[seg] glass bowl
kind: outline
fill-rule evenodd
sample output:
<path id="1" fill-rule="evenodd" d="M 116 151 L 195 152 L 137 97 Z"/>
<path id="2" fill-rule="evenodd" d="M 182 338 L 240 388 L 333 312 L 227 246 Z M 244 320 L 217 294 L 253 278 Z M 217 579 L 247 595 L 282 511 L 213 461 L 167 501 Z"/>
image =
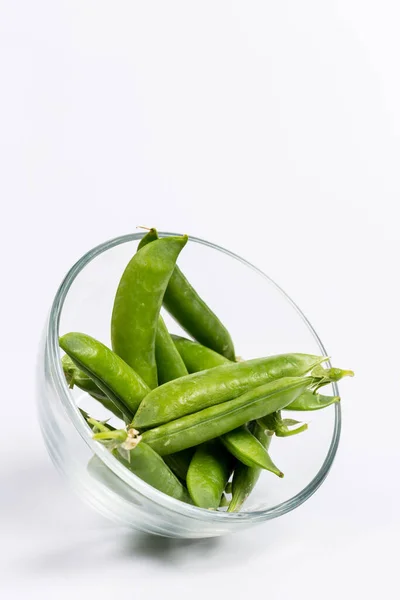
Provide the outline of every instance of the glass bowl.
<path id="1" fill-rule="evenodd" d="M 309 431 L 289 438 L 273 438 L 270 453 L 274 461 L 286 475 L 282 480 L 269 472 L 263 472 L 253 492 L 241 512 L 209 511 L 186 504 L 165 495 L 144 482 L 128 470 L 101 444 L 92 440 L 91 431 L 78 409 L 78 404 L 97 419 L 108 418 L 104 409 L 80 390 L 68 388 L 60 363 L 59 335 L 72 331 L 83 331 L 110 346 L 110 321 L 114 296 L 122 272 L 144 234 L 137 233 L 120 237 L 101 244 L 83 256 L 68 272 L 55 297 L 41 343 L 38 365 L 38 384 L 37 395 L 41 428 L 48 451 L 57 468 L 66 476 L 80 496 L 104 515 L 134 529 L 169 537 L 196 538 L 217 536 L 247 528 L 284 514 L 300 505 L 314 493 L 327 476 L 337 450 L 340 435 L 341 413 L 339 404 L 311 413 L 284 414 L 309 421 Z M 242 258 L 222 248 L 191 236 L 179 259 L 179 265 L 192 284 L 225 324 L 234 339 L 237 356 L 248 358 L 288 352 L 299 352 L 328 355 L 310 323 L 286 293 L 265 274 Z M 171 332 L 182 333 L 178 325 L 166 313 L 165 318 Z M 338 388 L 334 384 L 330 392 L 338 396 Z M 164 236 L 177 234 L 159 233 Z"/>

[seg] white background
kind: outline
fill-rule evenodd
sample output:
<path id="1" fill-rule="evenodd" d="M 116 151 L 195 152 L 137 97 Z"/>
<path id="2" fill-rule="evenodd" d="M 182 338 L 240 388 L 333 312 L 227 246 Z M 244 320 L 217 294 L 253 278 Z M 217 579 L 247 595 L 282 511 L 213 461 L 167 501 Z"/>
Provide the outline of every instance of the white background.
<path id="1" fill-rule="evenodd" d="M 90 597 L 229 598 L 254 594 L 277 598 L 397 597 L 400 444 L 399 439 L 399 237 L 400 147 L 399 10 L 397 2 L 360 0 L 255 2 L 177 2 L 4 0 L 0 2 L 0 178 L 1 311 L 0 596 L 9 599 Z M 330 476 L 317 494 L 295 512 L 245 533 L 222 539 L 188 542 L 164 540 L 121 531 L 82 505 L 59 477 L 46 454 L 37 424 L 34 391 L 36 349 L 48 308 L 63 274 L 84 252 L 104 240 L 131 231 L 140 224 L 198 235 L 235 251 L 266 271 L 295 299 L 313 323 L 337 365 L 356 370 L 356 378 L 342 386 L 344 424 L 340 449 Z"/>

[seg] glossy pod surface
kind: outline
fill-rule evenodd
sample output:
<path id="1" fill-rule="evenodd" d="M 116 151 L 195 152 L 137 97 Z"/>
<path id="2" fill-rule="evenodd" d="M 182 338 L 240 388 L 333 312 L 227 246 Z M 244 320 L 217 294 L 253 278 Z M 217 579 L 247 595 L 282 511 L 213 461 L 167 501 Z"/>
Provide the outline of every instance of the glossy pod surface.
<path id="1" fill-rule="evenodd" d="M 184 481 L 186 480 L 188 469 L 194 453 L 194 448 L 189 448 L 173 454 L 163 456 L 164 460 L 169 467 L 175 474 L 177 476 Z"/>
<path id="2" fill-rule="evenodd" d="M 171 335 L 172 339 L 184 362 L 189 373 L 194 373 L 200 371 L 209 369 L 218 366 L 231 363 L 232 361 L 199 343 L 177 335 Z"/>
<path id="3" fill-rule="evenodd" d="M 238 512 L 250 494 L 257 482 L 262 471 L 261 467 L 249 467 L 242 463 L 238 463 L 235 469 L 232 481 L 232 497 L 228 507 L 228 512 Z M 257 423 L 256 424 L 253 431 L 254 435 L 268 452 L 272 437 L 272 434 L 266 429 Z"/>
<path id="4" fill-rule="evenodd" d="M 172 274 L 165 293 L 163 302 L 168 311 L 185 330 L 199 342 L 232 360 L 236 360 L 233 343 L 230 334 L 220 320 L 194 289 L 183 274 L 177 265 Z M 157 238 L 157 231 L 153 228 L 142 240 L 139 246 L 147 244 Z"/>
<path id="5" fill-rule="evenodd" d="M 135 428 L 150 428 L 229 400 L 238 396 L 247 390 L 257 387 L 277 378 L 302 376 L 325 359 L 317 356 L 304 354 L 283 354 L 264 358 L 255 359 L 239 363 L 230 363 L 204 371 L 191 374 L 174 381 L 169 382 L 151 391 L 142 402 L 135 416 L 133 424 Z"/>
<path id="6" fill-rule="evenodd" d="M 266 416 L 259 420 L 261 426 L 267 429 L 278 437 L 289 437 L 300 433 L 306 431 L 308 427 L 307 423 L 302 423 L 294 419 L 282 418 L 281 411 L 278 411 Z"/>
<path id="7" fill-rule="evenodd" d="M 100 342 L 85 334 L 70 332 L 61 337 L 59 341 L 60 347 L 68 354 L 81 370 L 89 376 L 101 390 L 115 405 L 119 411 L 124 414 L 127 420 L 131 420 L 141 401 L 150 390 L 140 376 L 116 354 Z"/>
<path id="8" fill-rule="evenodd" d="M 220 438 L 227 450 L 241 462 L 249 467 L 259 467 L 267 470 L 275 474 L 280 477 L 283 477 L 283 473 L 280 470 L 273 462 L 263 444 L 244 426 L 239 428 L 225 434 Z"/>
<path id="9" fill-rule="evenodd" d="M 279 379 L 250 390 L 237 398 L 184 417 L 144 432 L 142 436 L 143 441 L 149 444 L 161 455 L 171 454 L 218 437 L 252 420 L 260 418 L 270 413 L 284 408 L 311 385 L 314 380 L 310 377 L 288 378 Z"/>
<path id="10" fill-rule="evenodd" d="M 188 374 L 188 371 L 183 360 L 174 343 L 162 317 L 160 315 L 158 323 L 155 346 L 156 360 L 159 385 L 184 376 Z"/>
<path id="11" fill-rule="evenodd" d="M 79 368 L 67 354 L 62 357 L 62 364 L 64 373 L 68 384 L 71 389 L 76 385 L 80 389 L 86 392 L 95 399 L 118 418 L 123 419 L 123 415 L 110 398 L 105 394 L 101 390 L 90 377 Z"/>
<path id="12" fill-rule="evenodd" d="M 230 457 L 218 441 L 210 441 L 199 446 L 196 450 L 189 466 L 187 474 L 187 484 L 190 495 L 195 505 L 202 508 L 216 510 L 220 505 L 223 492 L 230 475 Z"/>
<path id="13" fill-rule="evenodd" d="M 168 287 L 165 294 L 163 303 L 168 311 L 182 327 L 186 331 L 199 342 L 231 360 L 235 360 L 235 353 L 233 343 L 229 333 L 226 328 L 215 314 L 197 293 L 177 266 L 172 275 Z"/>
<path id="14" fill-rule="evenodd" d="M 157 367 L 157 373 L 158 385 L 162 384 L 174 379 L 189 374 L 182 359 L 173 342 L 170 334 L 161 315 L 159 315 L 155 343 L 155 355 Z M 141 240 L 138 246 L 138 251 L 148 244 L 158 239 L 158 235 L 156 230 L 152 227 L 148 232 Z"/>
<path id="15" fill-rule="evenodd" d="M 112 451 L 114 456 L 132 472 L 150 485 L 170 496 L 182 501 L 191 503 L 188 492 L 162 459 L 151 447 L 141 441 L 133 450 L 125 450 L 121 447 Z"/>
<path id="16" fill-rule="evenodd" d="M 150 388 L 157 387 L 157 370 L 155 354 L 155 343 L 157 324 L 164 294 L 175 265 L 178 255 L 187 242 L 187 236 L 162 238 L 143 246 L 133 257 L 127 266 L 121 278 L 116 294 L 114 302 L 111 325 L 112 349 L 129 365 L 139 374 Z"/>

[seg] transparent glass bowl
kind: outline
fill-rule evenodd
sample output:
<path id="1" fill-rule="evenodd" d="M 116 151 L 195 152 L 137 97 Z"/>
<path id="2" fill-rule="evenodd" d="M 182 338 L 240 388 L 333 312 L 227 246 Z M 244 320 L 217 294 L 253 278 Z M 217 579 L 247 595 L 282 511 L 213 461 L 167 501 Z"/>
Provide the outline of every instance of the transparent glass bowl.
<path id="1" fill-rule="evenodd" d="M 268 472 L 263 472 L 255 489 L 241 512 L 235 514 L 201 509 L 170 498 L 142 481 L 122 465 L 100 444 L 92 440 L 91 431 L 78 410 L 77 404 L 99 419 L 109 417 L 100 405 L 76 388 L 69 390 L 60 364 L 59 335 L 71 331 L 83 331 L 110 346 L 110 320 L 114 296 L 121 275 L 143 234 L 139 233 L 117 238 L 100 245 L 83 256 L 68 272 L 55 297 L 41 344 L 38 365 L 38 386 L 37 395 L 41 428 L 50 455 L 56 466 L 70 481 L 74 489 L 90 504 L 106 516 L 134 529 L 169 537 L 196 538 L 217 536 L 247 528 L 284 514 L 300 505 L 314 493 L 326 477 L 336 453 L 340 434 L 341 412 L 338 404 L 321 411 L 285 415 L 310 421 L 309 430 L 295 437 L 273 439 L 270 450 L 273 460 L 286 475 L 282 480 Z M 220 317 L 232 335 L 237 355 L 248 358 L 288 352 L 301 352 L 326 355 L 326 351 L 309 322 L 292 300 L 266 275 L 237 255 L 203 240 L 191 237 L 179 259 L 179 265 L 198 292 Z M 166 314 L 166 322 L 173 333 L 182 333 L 178 325 Z M 338 387 L 333 384 L 331 393 L 338 394 Z"/>

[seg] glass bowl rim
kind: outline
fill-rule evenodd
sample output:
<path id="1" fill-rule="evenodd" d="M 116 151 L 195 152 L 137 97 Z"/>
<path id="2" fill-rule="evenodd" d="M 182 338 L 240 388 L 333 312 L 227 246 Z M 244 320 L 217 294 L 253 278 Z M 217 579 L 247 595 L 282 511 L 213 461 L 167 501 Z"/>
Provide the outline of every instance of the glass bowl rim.
<path id="1" fill-rule="evenodd" d="M 90 262 L 103 253 L 119 245 L 141 239 L 147 232 L 139 232 L 116 237 L 98 245 L 83 255 L 70 269 L 65 276 L 54 298 L 49 317 L 46 335 L 47 357 L 55 388 L 69 419 L 81 437 L 95 455 L 120 479 L 148 500 L 181 515 L 202 521 L 224 523 L 262 522 L 283 515 L 299 506 L 314 494 L 325 479 L 332 465 L 339 443 L 341 427 L 341 412 L 340 403 L 334 404 L 335 414 L 334 431 L 328 452 L 323 463 L 318 472 L 305 488 L 289 499 L 265 510 L 231 513 L 205 510 L 182 502 L 168 496 L 149 485 L 128 470 L 103 446 L 92 439 L 91 431 L 75 403 L 68 387 L 61 365 L 61 352 L 58 344 L 60 319 L 65 299 L 72 284 L 76 278 Z M 240 256 L 218 245 L 193 236 L 188 236 L 188 241 L 207 246 L 236 260 L 263 277 L 291 304 L 312 334 L 320 349 L 321 355 L 328 356 L 321 340 L 309 321 L 297 305 L 280 286 L 262 271 Z M 182 235 L 177 233 L 158 232 L 160 237 L 175 235 Z M 333 383 L 334 395 L 340 395 L 337 384 Z"/>

